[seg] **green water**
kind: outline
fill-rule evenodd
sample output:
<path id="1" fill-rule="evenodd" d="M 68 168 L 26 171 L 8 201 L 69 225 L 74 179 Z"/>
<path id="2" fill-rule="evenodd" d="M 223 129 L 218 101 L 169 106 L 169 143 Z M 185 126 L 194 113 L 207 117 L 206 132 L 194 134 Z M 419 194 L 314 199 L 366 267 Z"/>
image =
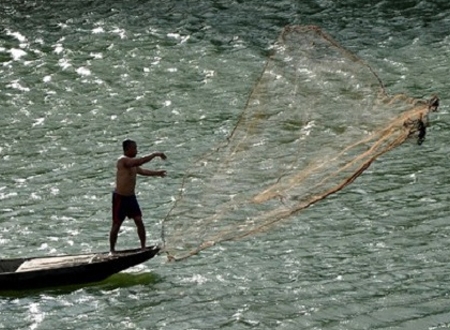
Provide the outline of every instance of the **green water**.
<path id="1" fill-rule="evenodd" d="M 443 1 L 281 1 L 14 1 L 2 2 L 0 10 L 0 102 L 3 114 L 0 118 L 0 258 L 107 250 L 115 160 L 121 153 L 121 140 L 128 136 L 138 141 L 140 153 L 162 150 L 169 156 L 166 162 L 155 160 L 152 166 L 168 169 L 167 178 L 140 179 L 138 189 L 150 242 L 160 241 L 161 222 L 176 198 L 182 177 L 195 160 L 230 133 L 264 65 L 270 46 L 286 24 L 313 24 L 321 26 L 340 43 L 364 59 L 378 72 L 390 93 L 406 93 L 417 98 L 439 93 L 442 105 L 439 113 L 433 117 L 425 143 L 420 147 L 410 142 L 381 157 L 367 172 L 346 189 L 317 204 L 266 233 L 240 241 L 218 245 L 180 263 L 167 263 L 163 255 L 96 285 L 1 295 L 0 300 L 0 329 L 414 329 L 444 329 L 450 327 L 450 311 L 448 295 L 449 274 L 448 175 L 448 92 L 450 5 Z M 120 249 L 139 245 L 132 222 L 126 222 L 117 243 Z"/>

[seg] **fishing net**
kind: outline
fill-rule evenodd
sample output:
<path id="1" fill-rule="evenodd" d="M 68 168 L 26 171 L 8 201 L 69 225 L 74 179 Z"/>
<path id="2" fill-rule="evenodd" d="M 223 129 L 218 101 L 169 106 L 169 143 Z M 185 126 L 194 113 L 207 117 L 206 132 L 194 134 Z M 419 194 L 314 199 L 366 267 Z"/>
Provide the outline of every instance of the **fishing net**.
<path id="1" fill-rule="evenodd" d="M 282 31 L 235 127 L 225 143 L 206 155 L 186 173 L 177 199 L 163 222 L 162 232 L 165 250 L 171 259 L 179 260 L 196 254 L 200 251 L 220 242 L 239 239 L 262 232 L 343 188 L 355 180 L 377 157 L 401 144 L 411 135 L 415 135 L 421 144 L 425 135 L 427 114 L 438 107 L 437 96 L 429 101 L 410 98 L 404 95 L 388 96 L 380 79 L 370 66 L 341 46 L 319 28 L 314 26 L 289 26 Z"/>

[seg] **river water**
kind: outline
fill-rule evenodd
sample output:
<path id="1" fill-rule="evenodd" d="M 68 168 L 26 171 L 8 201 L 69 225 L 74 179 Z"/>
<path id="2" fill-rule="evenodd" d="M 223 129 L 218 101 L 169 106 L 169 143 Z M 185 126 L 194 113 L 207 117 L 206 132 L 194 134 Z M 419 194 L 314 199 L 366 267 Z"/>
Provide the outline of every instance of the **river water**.
<path id="1" fill-rule="evenodd" d="M 416 0 L 389 1 L 349 0 L 336 2 L 324 0 L 298 1 L 148 1 L 73 1 L 15 0 L 2 3 L 0 10 L 0 100 L 3 114 L 0 118 L 0 258 L 87 252 L 107 250 L 115 160 L 121 153 L 121 141 L 128 136 L 137 140 L 141 155 L 157 150 L 166 152 L 168 161 L 154 160 L 148 167 L 166 168 L 167 178 L 140 178 L 138 189 L 150 243 L 161 240 L 161 222 L 176 198 L 184 172 L 202 155 L 227 137 L 245 106 L 249 93 L 262 71 L 271 45 L 286 24 L 318 24 L 341 44 L 371 64 L 392 94 L 400 93 L 427 98 L 434 92 L 441 97 L 441 110 L 433 116 L 424 145 L 407 143 L 381 157 L 356 182 L 264 234 L 215 246 L 181 262 L 169 263 L 163 255 L 95 285 L 0 295 L 0 329 L 392 329 L 443 329 L 450 328 L 448 218 L 448 139 L 448 91 L 450 7 L 446 1 Z M 139 244 L 132 221 L 125 222 L 117 248 L 134 248 Z"/>

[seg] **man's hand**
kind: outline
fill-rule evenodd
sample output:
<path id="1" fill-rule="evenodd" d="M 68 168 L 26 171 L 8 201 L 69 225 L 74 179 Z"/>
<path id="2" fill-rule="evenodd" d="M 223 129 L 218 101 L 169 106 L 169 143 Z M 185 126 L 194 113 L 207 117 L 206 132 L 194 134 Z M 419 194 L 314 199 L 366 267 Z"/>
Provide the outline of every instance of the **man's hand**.
<path id="1" fill-rule="evenodd" d="M 159 175 L 159 176 L 164 177 L 168 174 L 167 173 L 165 170 L 160 170 L 162 171 L 158 171 L 160 172 Z"/>
<path id="2" fill-rule="evenodd" d="M 167 156 L 163 153 L 161 152 L 158 154 L 161 159 L 166 160 L 167 158 Z"/>

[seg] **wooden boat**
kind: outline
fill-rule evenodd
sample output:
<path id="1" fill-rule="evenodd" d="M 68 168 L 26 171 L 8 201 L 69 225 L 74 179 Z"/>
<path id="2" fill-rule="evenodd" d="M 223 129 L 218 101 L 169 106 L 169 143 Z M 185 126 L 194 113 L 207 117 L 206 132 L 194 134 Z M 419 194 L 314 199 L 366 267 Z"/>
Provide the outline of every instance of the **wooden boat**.
<path id="1" fill-rule="evenodd" d="M 24 290 L 78 284 L 82 284 L 101 281 L 116 273 L 144 262 L 152 258 L 159 252 L 160 248 L 156 246 L 152 246 L 143 250 L 139 249 L 118 251 L 112 255 L 108 252 L 70 255 L 10 259 L 0 259 L 0 291 L 13 290 Z"/>

